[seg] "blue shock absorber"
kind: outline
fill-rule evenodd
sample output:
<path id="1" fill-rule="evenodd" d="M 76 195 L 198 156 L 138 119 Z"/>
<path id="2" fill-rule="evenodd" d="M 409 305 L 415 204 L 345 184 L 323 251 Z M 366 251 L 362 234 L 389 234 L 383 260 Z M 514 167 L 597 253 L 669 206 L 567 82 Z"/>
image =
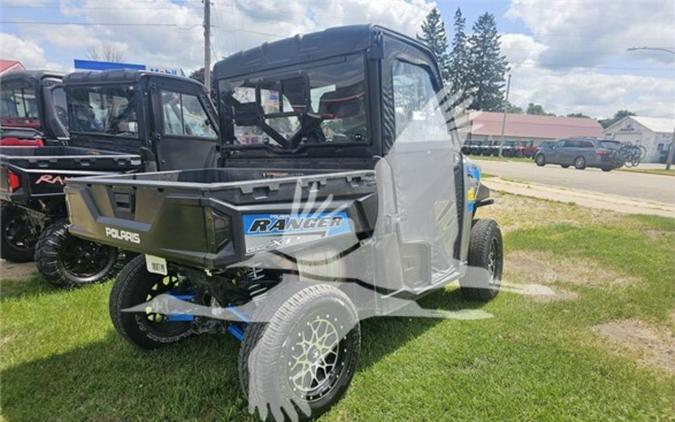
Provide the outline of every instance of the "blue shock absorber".
<path id="1" fill-rule="evenodd" d="M 234 322 L 228 324 L 226 330 L 229 333 L 239 341 L 243 341 L 244 337 L 244 328 L 249 322 L 249 318 L 238 310 L 236 307 L 231 306 L 226 308 L 227 311 L 240 321 L 240 323 Z M 169 314 L 167 317 L 167 321 L 172 322 L 190 322 L 194 320 L 194 315 L 188 314 Z M 194 300 L 194 294 L 176 294 L 169 292 L 173 297 L 179 300 L 190 302 Z"/>
<path id="2" fill-rule="evenodd" d="M 190 322 L 194 320 L 194 315 L 186 314 L 171 314 L 167 315 L 167 322 Z M 194 294 L 176 294 L 169 292 L 174 298 L 184 301 L 191 302 L 194 298 Z"/>
<path id="3" fill-rule="evenodd" d="M 236 307 L 229 306 L 226 310 L 238 319 L 242 324 L 233 323 L 229 323 L 227 327 L 227 331 L 239 341 L 243 341 L 244 337 L 244 330 L 245 326 L 249 323 L 248 317 L 237 310 Z"/>

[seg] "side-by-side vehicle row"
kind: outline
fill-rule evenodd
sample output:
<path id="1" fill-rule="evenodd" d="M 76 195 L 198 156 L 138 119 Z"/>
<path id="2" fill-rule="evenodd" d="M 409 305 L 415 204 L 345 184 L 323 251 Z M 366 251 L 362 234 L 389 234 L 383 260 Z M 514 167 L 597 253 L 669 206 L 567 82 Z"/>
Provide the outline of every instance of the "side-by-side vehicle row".
<path id="1" fill-rule="evenodd" d="M 103 72 L 78 72 L 67 75 L 58 85 L 62 93 L 52 97 L 67 98 L 67 102 L 56 107 L 59 122 L 69 121 L 70 131 L 68 139 L 51 137 L 48 114 L 36 99 L 39 91 L 13 85 L 17 79 L 12 76 L 7 84 L 2 80 L 4 114 L 6 99 L 18 109 L 17 103 L 23 104 L 22 114 L 30 109 L 30 118 L 3 118 L 3 123 L 23 124 L 41 132 L 46 140 L 59 140 L 38 148 L 27 145 L 0 147 L 0 197 L 2 208 L 2 258 L 16 262 L 35 260 L 42 277 L 55 286 L 74 286 L 104 280 L 116 274 L 129 256 L 117 249 L 75 238 L 67 232 L 68 218 L 63 189 L 66 178 L 147 170 L 166 170 L 216 167 L 219 144 L 215 111 L 202 84 L 191 79 L 147 72 L 118 70 Z"/>

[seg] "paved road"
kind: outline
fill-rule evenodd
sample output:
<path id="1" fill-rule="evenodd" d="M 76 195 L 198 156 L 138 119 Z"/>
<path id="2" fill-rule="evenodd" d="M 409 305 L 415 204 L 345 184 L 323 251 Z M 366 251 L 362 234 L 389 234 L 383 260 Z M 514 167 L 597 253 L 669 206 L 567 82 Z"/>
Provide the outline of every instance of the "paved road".
<path id="1" fill-rule="evenodd" d="M 563 170 L 560 166 L 550 165 L 543 167 L 537 167 L 533 162 L 529 163 L 506 161 L 493 161 L 473 159 L 485 172 L 505 179 L 542 184 L 543 185 L 615 195 L 633 199 L 655 201 L 668 204 L 675 204 L 675 177 L 669 176 L 632 173 L 621 171 L 602 172 L 598 169 L 586 169 L 582 171 L 571 168 Z"/>

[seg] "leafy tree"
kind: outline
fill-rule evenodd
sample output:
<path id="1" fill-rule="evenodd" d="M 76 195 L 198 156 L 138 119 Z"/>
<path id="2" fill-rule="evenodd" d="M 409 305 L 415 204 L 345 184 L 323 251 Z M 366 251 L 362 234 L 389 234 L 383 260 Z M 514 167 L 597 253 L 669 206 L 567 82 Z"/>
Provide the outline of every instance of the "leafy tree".
<path id="1" fill-rule="evenodd" d="M 573 117 L 584 118 L 588 118 L 591 116 L 588 116 L 582 113 L 570 113 L 565 117 Z"/>
<path id="2" fill-rule="evenodd" d="M 204 83 L 204 68 L 202 67 L 192 72 L 189 76 L 189 78 L 194 79 L 202 83 Z"/>
<path id="3" fill-rule="evenodd" d="M 449 59 L 447 51 L 448 47 L 447 35 L 446 34 L 445 25 L 437 8 L 434 8 L 429 12 L 421 26 L 422 35 L 417 35 L 417 39 L 427 45 L 433 53 L 440 69 L 443 78 L 446 82 L 449 77 Z"/>
<path id="4" fill-rule="evenodd" d="M 454 18 L 454 34 L 452 44 L 452 49 L 449 56 L 449 80 L 452 85 L 453 91 L 466 93 L 469 84 L 468 78 L 469 70 L 469 53 L 467 43 L 467 37 L 465 33 L 465 19 L 462 14 L 461 9 L 457 8 Z"/>
<path id="5" fill-rule="evenodd" d="M 508 69 L 508 63 L 505 56 L 501 54 L 500 43 L 500 36 L 497 31 L 494 15 L 484 12 L 473 25 L 473 33 L 468 39 L 469 53 L 469 87 L 474 90 L 474 100 L 470 108 L 487 111 L 502 111 L 504 98 L 505 73 Z"/>
<path id="6" fill-rule="evenodd" d="M 620 110 L 616 112 L 612 118 L 605 119 L 599 120 L 599 123 L 603 126 L 601 127 L 606 128 L 612 125 L 622 119 L 628 116 L 633 116 L 637 115 L 633 112 L 626 110 Z"/>
<path id="7" fill-rule="evenodd" d="M 526 112 L 526 114 L 535 115 L 540 115 L 555 116 L 555 114 L 553 113 L 546 113 L 542 105 L 537 104 L 533 103 L 529 103 Z"/>
<path id="8" fill-rule="evenodd" d="M 506 110 L 508 113 L 519 114 L 523 114 L 524 112 L 522 108 L 518 106 L 511 103 L 512 102 L 507 101 L 506 104 Z"/>

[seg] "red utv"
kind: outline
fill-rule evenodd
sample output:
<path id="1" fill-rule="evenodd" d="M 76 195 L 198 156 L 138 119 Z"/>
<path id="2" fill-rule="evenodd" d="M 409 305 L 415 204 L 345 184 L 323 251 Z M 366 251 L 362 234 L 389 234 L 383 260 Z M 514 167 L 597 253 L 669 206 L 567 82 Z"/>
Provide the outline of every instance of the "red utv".
<path id="1" fill-rule="evenodd" d="M 0 77 L 0 146 L 37 147 L 47 145 L 59 145 L 69 138 L 67 126 L 67 108 L 64 90 L 62 86 L 62 74 L 45 71 L 15 71 Z"/>

